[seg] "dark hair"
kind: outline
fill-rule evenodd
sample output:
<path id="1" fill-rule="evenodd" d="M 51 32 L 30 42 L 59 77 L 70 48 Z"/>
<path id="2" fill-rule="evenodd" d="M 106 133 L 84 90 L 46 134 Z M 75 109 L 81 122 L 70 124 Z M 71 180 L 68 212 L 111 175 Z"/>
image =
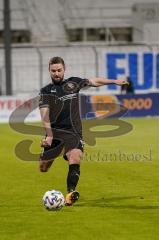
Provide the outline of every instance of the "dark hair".
<path id="1" fill-rule="evenodd" d="M 49 68 L 50 66 L 50 65 L 55 64 L 62 64 L 65 70 L 65 64 L 64 60 L 60 57 L 57 56 L 52 58 L 49 60 Z"/>

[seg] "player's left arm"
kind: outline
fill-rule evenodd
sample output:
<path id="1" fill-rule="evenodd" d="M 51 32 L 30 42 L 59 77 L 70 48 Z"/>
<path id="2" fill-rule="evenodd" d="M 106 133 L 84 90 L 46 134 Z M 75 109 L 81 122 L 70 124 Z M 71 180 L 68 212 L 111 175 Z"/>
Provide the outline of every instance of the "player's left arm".
<path id="1" fill-rule="evenodd" d="M 125 79 L 115 79 L 117 80 L 102 78 L 104 77 L 95 77 L 97 78 L 93 78 L 89 79 L 89 86 L 98 87 L 105 85 L 114 84 L 121 86 L 125 84 L 129 84 L 127 80 Z"/>

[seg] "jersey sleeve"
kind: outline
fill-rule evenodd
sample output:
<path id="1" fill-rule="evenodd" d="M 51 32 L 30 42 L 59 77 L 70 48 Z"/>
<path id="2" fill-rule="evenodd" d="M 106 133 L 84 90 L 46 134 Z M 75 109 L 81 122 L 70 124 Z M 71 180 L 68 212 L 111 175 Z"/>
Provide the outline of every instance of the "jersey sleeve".
<path id="1" fill-rule="evenodd" d="M 90 85 L 89 79 L 82 79 L 81 84 L 81 88 L 89 87 Z"/>
<path id="2" fill-rule="evenodd" d="M 78 86 L 78 88 L 79 92 L 82 88 L 89 87 L 90 86 L 89 79 L 83 78 L 81 78 L 75 77 L 74 80 Z"/>
<path id="3" fill-rule="evenodd" d="M 39 108 L 49 107 L 50 105 L 50 97 L 48 93 L 42 88 L 40 91 L 39 96 Z"/>

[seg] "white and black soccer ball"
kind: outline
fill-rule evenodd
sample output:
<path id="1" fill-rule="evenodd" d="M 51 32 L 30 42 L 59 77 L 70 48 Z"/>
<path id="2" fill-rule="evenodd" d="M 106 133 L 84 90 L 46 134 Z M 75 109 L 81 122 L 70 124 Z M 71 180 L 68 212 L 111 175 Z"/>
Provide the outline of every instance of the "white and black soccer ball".
<path id="1" fill-rule="evenodd" d="M 55 210 L 60 210 L 65 204 L 65 199 L 63 195 L 60 191 L 54 190 L 50 190 L 46 192 L 43 197 L 43 203 L 46 209 L 48 210 L 57 211 Z"/>

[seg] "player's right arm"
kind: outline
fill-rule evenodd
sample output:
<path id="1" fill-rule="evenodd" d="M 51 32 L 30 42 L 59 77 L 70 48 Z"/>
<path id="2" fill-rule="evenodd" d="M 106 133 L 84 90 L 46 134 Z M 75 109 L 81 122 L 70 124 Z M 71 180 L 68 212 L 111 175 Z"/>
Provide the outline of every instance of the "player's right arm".
<path id="1" fill-rule="evenodd" d="M 51 127 L 50 116 L 50 97 L 47 93 L 47 90 L 44 88 L 42 88 L 40 92 L 39 106 L 41 118 L 42 124 L 44 127 L 46 133 L 46 137 L 43 139 L 42 140 L 41 144 L 42 146 L 46 146 L 51 145 L 53 139 L 53 135 Z"/>
<path id="2" fill-rule="evenodd" d="M 49 115 L 49 107 L 40 107 L 40 112 L 42 123 L 45 129 L 46 133 L 46 138 L 42 139 L 42 146 L 46 146 L 48 145 L 50 146 L 52 142 L 53 138 L 53 136 L 51 126 Z"/>

